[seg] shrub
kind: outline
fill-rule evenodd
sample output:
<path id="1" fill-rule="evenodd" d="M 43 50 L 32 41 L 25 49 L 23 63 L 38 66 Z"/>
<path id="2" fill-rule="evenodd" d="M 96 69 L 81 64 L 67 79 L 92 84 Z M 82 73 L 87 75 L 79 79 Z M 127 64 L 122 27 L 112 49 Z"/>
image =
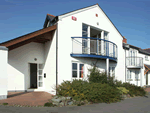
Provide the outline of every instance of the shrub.
<path id="1" fill-rule="evenodd" d="M 8 103 L 3 103 L 3 105 L 8 105 Z"/>
<path id="2" fill-rule="evenodd" d="M 89 83 L 85 81 L 79 80 L 74 80 L 71 82 L 67 82 L 69 81 L 65 82 L 65 81 L 59 86 L 58 91 L 58 95 L 63 96 L 69 96 L 73 98 L 73 99 L 81 102 L 82 100 L 86 100 L 90 102 L 104 102 L 108 103 L 120 101 L 123 98 L 119 95 L 121 95 L 120 91 L 118 89 L 107 84 L 95 83 Z M 81 104 L 80 102 L 79 104 Z"/>
<path id="3" fill-rule="evenodd" d="M 136 96 L 145 96 L 146 95 L 146 91 L 144 90 L 145 89 L 139 86 L 135 86 L 134 84 L 126 83 L 128 82 L 122 84 L 122 86 L 126 88 L 128 90 L 129 90 L 130 97 L 131 95 L 133 98 L 134 94 Z"/>
<path id="4" fill-rule="evenodd" d="M 122 94 L 128 94 L 129 93 L 129 89 L 128 91 L 125 87 L 117 87 L 117 88 L 121 93 Z"/>
<path id="5" fill-rule="evenodd" d="M 54 107 L 54 105 L 50 102 L 48 102 L 43 105 L 46 107 Z"/>

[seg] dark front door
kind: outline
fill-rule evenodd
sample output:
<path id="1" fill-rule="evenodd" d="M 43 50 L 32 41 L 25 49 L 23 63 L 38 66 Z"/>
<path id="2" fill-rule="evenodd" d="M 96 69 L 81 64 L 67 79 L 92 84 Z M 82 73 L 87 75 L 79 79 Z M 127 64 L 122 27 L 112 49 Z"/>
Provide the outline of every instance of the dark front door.
<path id="1" fill-rule="evenodd" d="M 30 64 L 30 88 L 37 88 L 37 64 Z"/>
<path id="2" fill-rule="evenodd" d="M 146 74 L 146 85 L 148 85 L 148 71 Z"/>

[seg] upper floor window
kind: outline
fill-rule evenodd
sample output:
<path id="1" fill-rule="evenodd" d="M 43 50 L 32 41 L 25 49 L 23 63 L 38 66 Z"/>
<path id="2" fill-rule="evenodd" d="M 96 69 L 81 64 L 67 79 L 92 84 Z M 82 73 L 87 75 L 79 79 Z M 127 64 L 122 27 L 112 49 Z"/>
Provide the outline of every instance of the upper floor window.
<path id="1" fill-rule="evenodd" d="M 88 26 L 84 24 L 82 24 L 82 37 L 88 37 Z"/>
<path id="2" fill-rule="evenodd" d="M 148 56 L 145 56 L 145 60 L 148 61 L 149 61 L 148 58 Z"/>

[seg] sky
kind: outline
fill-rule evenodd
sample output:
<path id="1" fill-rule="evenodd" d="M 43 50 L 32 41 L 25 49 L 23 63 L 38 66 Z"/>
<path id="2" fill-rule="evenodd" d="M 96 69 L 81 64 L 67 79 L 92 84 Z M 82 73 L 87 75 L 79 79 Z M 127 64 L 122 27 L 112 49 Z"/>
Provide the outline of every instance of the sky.
<path id="1" fill-rule="evenodd" d="M 57 16 L 64 13 L 85 7 L 98 3 L 114 24 L 120 32 L 126 39 L 127 37 L 127 43 L 141 48 L 143 49 L 148 48 L 150 48 L 150 0 L 77 0 L 73 1 L 69 0 L 0 0 L 0 43 L 32 32 L 43 28 L 44 23 L 46 16 L 46 14 L 51 14 Z"/>

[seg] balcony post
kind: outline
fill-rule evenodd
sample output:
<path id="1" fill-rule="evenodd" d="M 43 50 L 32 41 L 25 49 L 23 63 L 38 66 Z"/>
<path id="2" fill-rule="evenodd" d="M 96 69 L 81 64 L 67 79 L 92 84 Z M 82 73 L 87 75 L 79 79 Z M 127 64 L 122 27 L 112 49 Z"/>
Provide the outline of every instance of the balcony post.
<path id="1" fill-rule="evenodd" d="M 87 39 L 87 44 L 88 54 L 90 54 L 90 38 Z M 90 26 L 88 26 L 88 35 L 86 36 L 90 37 Z"/>
<path id="2" fill-rule="evenodd" d="M 109 59 L 107 57 L 106 62 L 106 73 L 108 77 L 109 74 Z"/>
<path id="3" fill-rule="evenodd" d="M 99 41 L 98 37 L 99 38 L 97 34 L 97 55 L 99 55 L 99 50 L 98 46 L 99 48 L 99 43 L 98 43 Z"/>
<path id="4" fill-rule="evenodd" d="M 104 42 L 105 44 L 104 40 L 101 40 L 101 53 L 100 54 L 104 55 L 104 49 L 107 49 L 105 48 L 104 47 Z M 101 39 L 104 39 L 104 31 L 102 31 L 101 34 Z"/>

